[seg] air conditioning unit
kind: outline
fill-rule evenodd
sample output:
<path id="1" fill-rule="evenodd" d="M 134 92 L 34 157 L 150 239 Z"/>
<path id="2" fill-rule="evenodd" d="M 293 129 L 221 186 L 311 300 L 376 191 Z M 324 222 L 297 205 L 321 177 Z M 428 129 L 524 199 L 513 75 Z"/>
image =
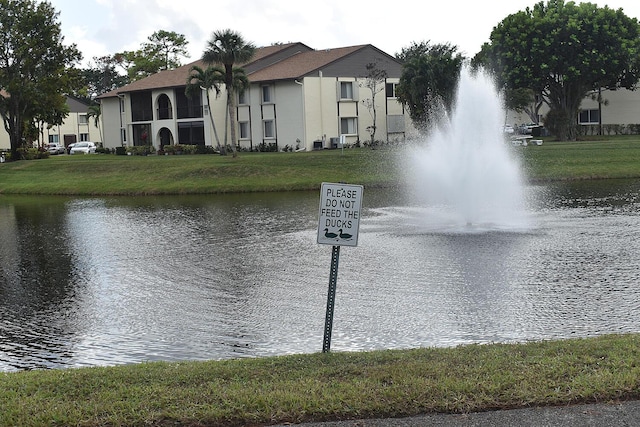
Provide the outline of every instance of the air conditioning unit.
<path id="1" fill-rule="evenodd" d="M 338 137 L 331 137 L 330 140 L 330 144 L 329 148 L 336 149 L 334 148 L 338 148 L 338 144 L 340 143 L 340 138 Z"/>

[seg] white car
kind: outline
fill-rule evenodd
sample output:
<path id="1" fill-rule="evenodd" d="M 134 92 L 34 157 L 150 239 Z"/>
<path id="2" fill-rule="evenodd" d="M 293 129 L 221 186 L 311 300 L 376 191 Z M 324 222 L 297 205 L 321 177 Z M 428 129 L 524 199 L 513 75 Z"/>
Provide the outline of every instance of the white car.
<path id="1" fill-rule="evenodd" d="M 79 142 L 75 144 L 74 145 L 70 150 L 70 154 L 75 154 L 80 153 L 84 154 L 95 153 L 96 151 L 96 147 L 94 143 L 92 142 Z"/>
<path id="2" fill-rule="evenodd" d="M 508 134 L 513 134 L 515 131 L 514 127 L 511 125 L 507 124 L 505 125 L 504 125 L 502 129 L 503 133 Z"/>
<path id="3" fill-rule="evenodd" d="M 50 154 L 63 154 L 66 152 L 65 148 L 62 144 L 56 143 L 50 143 L 47 149 Z"/>

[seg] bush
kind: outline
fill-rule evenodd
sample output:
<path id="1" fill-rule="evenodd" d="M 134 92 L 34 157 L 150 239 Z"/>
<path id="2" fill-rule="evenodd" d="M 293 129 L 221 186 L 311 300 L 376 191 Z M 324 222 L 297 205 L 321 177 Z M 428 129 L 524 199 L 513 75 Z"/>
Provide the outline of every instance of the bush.
<path id="1" fill-rule="evenodd" d="M 44 159 L 50 157 L 50 152 L 36 148 L 19 148 L 17 151 L 19 157 L 24 160 Z"/>
<path id="2" fill-rule="evenodd" d="M 163 146 L 162 147 L 162 151 L 163 150 L 165 154 L 169 154 L 171 155 L 176 154 L 176 145 L 165 145 Z"/>
<path id="3" fill-rule="evenodd" d="M 277 150 L 277 144 L 275 143 L 269 143 L 261 142 L 257 147 L 257 151 L 260 152 L 276 152 Z"/>
<path id="4" fill-rule="evenodd" d="M 179 144 L 181 145 L 183 154 L 196 154 L 197 152 L 197 145 L 193 145 Z"/>
<path id="5" fill-rule="evenodd" d="M 127 150 L 126 147 L 122 146 L 119 146 L 115 148 L 115 154 L 118 155 L 125 155 L 127 154 Z"/>
<path id="6" fill-rule="evenodd" d="M 196 145 L 196 153 L 199 154 L 214 154 L 215 152 L 215 150 L 213 146 L 203 145 Z"/>
<path id="7" fill-rule="evenodd" d="M 151 154 L 155 152 L 153 146 L 149 145 L 145 145 L 143 146 L 128 146 L 126 147 L 126 151 L 132 155 L 138 155 L 145 156 Z"/>

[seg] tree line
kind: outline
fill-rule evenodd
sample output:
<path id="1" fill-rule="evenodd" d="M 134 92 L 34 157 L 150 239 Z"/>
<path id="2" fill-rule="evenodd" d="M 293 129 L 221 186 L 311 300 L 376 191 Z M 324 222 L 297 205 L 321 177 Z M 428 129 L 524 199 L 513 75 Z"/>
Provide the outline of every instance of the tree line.
<path id="1" fill-rule="evenodd" d="M 416 44 L 401 53 L 405 62 L 403 74 L 398 88 L 399 98 L 408 108 L 412 119 L 422 130 L 427 130 L 452 108 L 460 68 L 465 64 L 475 71 L 484 70 L 490 73 L 503 97 L 506 108 L 528 114 L 534 123 L 538 123 L 538 116 L 542 106 L 546 104 L 549 110 L 543 120 L 545 127 L 559 140 L 575 140 L 577 136 L 577 119 L 582 101 L 590 96 L 603 103 L 602 90 L 636 89 L 640 78 L 640 28 L 637 18 L 628 17 L 621 8 L 616 10 L 594 4 L 560 0 L 537 3 L 532 7 L 507 16 L 493 28 L 489 40 L 473 58 L 468 59 L 459 54 L 456 47 L 445 44 L 431 46 L 427 43 Z"/>
<path id="2" fill-rule="evenodd" d="M 408 110 L 411 120 L 424 133 L 447 116 L 455 106 L 455 96 L 460 70 L 465 66 L 491 73 L 504 98 L 506 108 L 529 114 L 536 123 L 542 104 L 550 107 L 543 124 L 560 140 L 574 140 L 577 134 L 577 116 L 582 100 L 591 94 L 600 94 L 602 89 L 635 89 L 640 78 L 640 26 L 637 19 L 626 16 L 622 9 L 615 10 L 593 4 L 548 0 L 506 17 L 493 28 L 488 41 L 473 58 L 465 58 L 455 45 L 414 42 L 395 55 L 403 62 L 403 69 L 396 93 L 398 99 Z M 158 72 L 178 67 L 187 53 L 188 40 L 182 34 L 163 30 L 155 31 L 138 49 L 95 58 L 84 68 L 77 67 L 82 57 L 75 44 L 65 45 L 61 32 L 58 12 L 47 1 L 23 0 L 0 0 L 0 114 L 11 141 L 12 158 L 17 159 L 16 151 L 26 140 L 35 140 L 44 125 L 61 125 L 67 115 L 66 96 L 72 95 L 90 102 L 97 96 Z M 231 146 L 235 157 L 235 143 L 229 143 L 226 130 L 230 130 L 230 140 L 235 142 L 235 117 L 234 94 L 248 88 L 248 78 L 237 65 L 250 60 L 257 48 L 233 30 L 215 31 L 202 56 L 206 68 L 192 67 L 185 83 L 188 95 L 205 87 L 220 95 L 221 85 L 226 88 L 227 106 L 223 144 L 214 125 L 214 135 L 220 151 Z M 375 97 L 379 69 L 367 69 L 368 87 Z M 93 104 L 88 114 L 98 122 L 101 109 Z M 375 126 L 371 129 L 373 141 Z"/>

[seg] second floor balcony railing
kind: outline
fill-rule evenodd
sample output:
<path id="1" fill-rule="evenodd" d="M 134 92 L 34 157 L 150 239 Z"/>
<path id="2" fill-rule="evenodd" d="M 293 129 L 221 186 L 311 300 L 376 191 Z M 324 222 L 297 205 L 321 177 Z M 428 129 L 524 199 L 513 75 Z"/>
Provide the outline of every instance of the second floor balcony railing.
<path id="1" fill-rule="evenodd" d="M 132 110 L 132 122 L 152 121 L 153 117 L 152 110 L 142 109 L 138 110 Z"/>
<path id="2" fill-rule="evenodd" d="M 186 107 L 177 107 L 177 119 L 196 118 L 203 118 L 203 106 L 188 106 Z"/>

